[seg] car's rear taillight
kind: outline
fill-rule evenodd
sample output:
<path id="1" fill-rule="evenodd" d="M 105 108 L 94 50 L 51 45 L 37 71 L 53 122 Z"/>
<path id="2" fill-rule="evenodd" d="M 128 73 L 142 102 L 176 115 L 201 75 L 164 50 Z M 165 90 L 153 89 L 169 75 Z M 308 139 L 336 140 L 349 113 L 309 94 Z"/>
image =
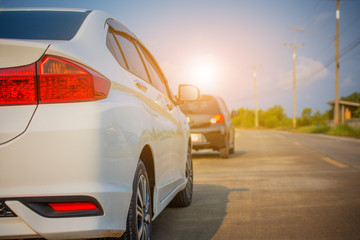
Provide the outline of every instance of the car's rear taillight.
<path id="1" fill-rule="evenodd" d="M 58 102 L 68 102 L 91 101 L 103 99 L 107 97 L 111 84 L 109 80 L 90 69 L 73 61 L 58 57 L 46 55 L 35 64 L 14 68 L 0 69 L 0 105 L 21 104 L 53 103 Z"/>
<path id="2" fill-rule="evenodd" d="M 30 104 L 37 104 L 37 97 L 36 74 L 36 68 L 35 64 L 25 66 L 12 68 L 6 68 L 0 69 L 0 105 Z"/>
<path id="3" fill-rule="evenodd" d="M 214 124 L 219 123 L 223 123 L 225 120 L 224 115 L 221 113 L 214 115 L 210 120 L 211 123 Z"/>
<path id="4" fill-rule="evenodd" d="M 39 99 L 40 103 L 61 102 L 89 101 L 102 99 L 107 96 L 110 86 L 110 82 L 106 79 L 98 74 L 87 68 L 69 60 L 66 60 L 62 58 L 51 56 L 46 56 L 38 63 L 39 85 Z"/>

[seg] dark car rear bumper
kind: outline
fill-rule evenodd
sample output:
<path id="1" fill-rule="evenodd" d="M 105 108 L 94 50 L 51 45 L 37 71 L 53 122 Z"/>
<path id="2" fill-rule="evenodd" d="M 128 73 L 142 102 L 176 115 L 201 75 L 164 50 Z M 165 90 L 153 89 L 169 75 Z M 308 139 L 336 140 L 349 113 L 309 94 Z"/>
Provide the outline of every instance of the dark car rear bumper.
<path id="1" fill-rule="evenodd" d="M 193 149 L 197 150 L 202 149 L 209 149 L 218 150 L 226 146 L 226 138 L 228 134 L 227 134 L 225 126 L 222 124 L 216 124 L 216 125 L 206 128 L 192 128 L 191 131 L 192 134 L 201 134 L 205 137 L 200 141 L 193 141 Z"/>

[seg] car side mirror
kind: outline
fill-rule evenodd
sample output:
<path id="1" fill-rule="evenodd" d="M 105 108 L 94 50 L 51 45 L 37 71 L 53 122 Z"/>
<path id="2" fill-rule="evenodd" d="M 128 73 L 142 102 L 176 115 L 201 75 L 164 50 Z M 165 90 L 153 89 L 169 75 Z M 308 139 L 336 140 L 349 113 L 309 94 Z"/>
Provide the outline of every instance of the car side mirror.
<path id="1" fill-rule="evenodd" d="M 177 97 L 179 102 L 187 102 L 199 100 L 200 96 L 200 90 L 196 86 L 188 84 L 180 84 L 178 88 L 178 95 Z"/>
<path id="2" fill-rule="evenodd" d="M 231 118 L 235 117 L 239 115 L 239 112 L 235 110 L 232 110 L 231 114 Z"/>

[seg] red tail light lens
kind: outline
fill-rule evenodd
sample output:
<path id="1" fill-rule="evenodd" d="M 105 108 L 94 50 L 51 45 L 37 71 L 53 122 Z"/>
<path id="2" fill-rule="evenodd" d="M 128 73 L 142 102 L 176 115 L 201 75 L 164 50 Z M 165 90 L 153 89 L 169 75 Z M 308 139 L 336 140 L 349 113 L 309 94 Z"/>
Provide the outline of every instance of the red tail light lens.
<path id="1" fill-rule="evenodd" d="M 58 203 L 48 203 L 51 208 L 56 211 L 80 211 L 93 210 L 97 209 L 97 207 L 94 203 L 90 202 L 62 202 Z"/>
<path id="2" fill-rule="evenodd" d="M 36 69 L 35 64 L 25 66 L 12 68 L 8 68 L 0 69 L 0 105 L 5 105 L 28 104 L 37 104 L 36 89 Z"/>
<path id="3" fill-rule="evenodd" d="M 21 67 L 0 69 L 0 105 L 31 104 L 43 103 L 66 102 L 91 101 L 103 99 L 107 97 L 111 84 L 109 80 L 90 69 L 73 61 L 58 57 L 52 56 L 45 56 L 36 63 Z"/>
<path id="4" fill-rule="evenodd" d="M 210 122 L 214 124 L 219 123 L 223 123 L 225 120 L 224 116 L 221 112 L 220 114 L 217 114 L 213 116 L 210 120 Z"/>
<path id="5" fill-rule="evenodd" d="M 107 96 L 110 86 L 110 82 L 93 71 L 71 61 L 56 57 L 50 56 L 45 56 L 40 62 L 38 67 L 39 77 L 39 100 L 41 103 L 50 102 L 66 102 L 87 101 L 103 99 Z"/>

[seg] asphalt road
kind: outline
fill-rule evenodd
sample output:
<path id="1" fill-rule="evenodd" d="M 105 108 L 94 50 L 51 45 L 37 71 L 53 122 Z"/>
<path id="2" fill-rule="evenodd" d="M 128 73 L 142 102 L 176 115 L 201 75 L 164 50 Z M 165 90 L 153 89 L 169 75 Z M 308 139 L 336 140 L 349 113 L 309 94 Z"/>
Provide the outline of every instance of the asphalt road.
<path id="1" fill-rule="evenodd" d="M 194 153 L 194 193 L 192 206 L 185 208 L 166 208 L 158 217 L 153 224 L 153 240 L 204 240 L 217 239 L 221 240 L 242 239 L 299 239 L 304 240 L 339 239 L 360 240 L 360 140 L 315 135 L 297 134 L 283 132 L 256 130 L 258 131 L 237 130 L 236 145 L 236 152 L 228 159 L 220 159 L 217 153 L 207 151 Z"/>

